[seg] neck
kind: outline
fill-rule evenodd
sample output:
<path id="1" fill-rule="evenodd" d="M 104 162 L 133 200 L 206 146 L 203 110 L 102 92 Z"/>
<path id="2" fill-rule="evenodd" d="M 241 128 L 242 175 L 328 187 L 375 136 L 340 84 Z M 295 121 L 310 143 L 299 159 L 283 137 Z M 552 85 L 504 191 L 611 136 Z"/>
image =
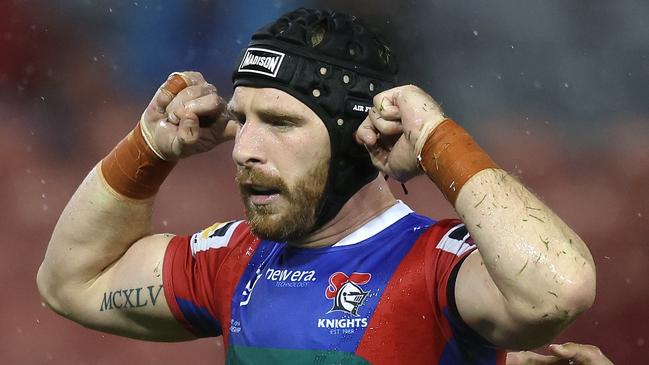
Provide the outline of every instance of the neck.
<path id="1" fill-rule="evenodd" d="M 396 203 L 396 199 L 390 190 L 386 181 L 380 176 L 363 187 L 346 202 L 336 216 L 322 227 L 312 233 L 306 237 L 298 241 L 290 242 L 290 245 L 303 248 L 314 248 L 331 246 L 392 206 Z"/>

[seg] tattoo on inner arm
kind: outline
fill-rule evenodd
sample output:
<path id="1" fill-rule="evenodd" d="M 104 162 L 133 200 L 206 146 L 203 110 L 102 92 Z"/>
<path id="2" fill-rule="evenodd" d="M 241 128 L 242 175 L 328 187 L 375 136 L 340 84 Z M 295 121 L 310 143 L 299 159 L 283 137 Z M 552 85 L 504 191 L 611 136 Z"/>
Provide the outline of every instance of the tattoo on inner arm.
<path id="1" fill-rule="evenodd" d="M 128 289 L 117 289 L 119 290 L 104 292 L 99 311 L 104 311 L 118 309 L 140 308 L 150 306 L 155 306 L 158 300 L 163 286 L 161 285 L 149 285 L 151 286 Z"/>

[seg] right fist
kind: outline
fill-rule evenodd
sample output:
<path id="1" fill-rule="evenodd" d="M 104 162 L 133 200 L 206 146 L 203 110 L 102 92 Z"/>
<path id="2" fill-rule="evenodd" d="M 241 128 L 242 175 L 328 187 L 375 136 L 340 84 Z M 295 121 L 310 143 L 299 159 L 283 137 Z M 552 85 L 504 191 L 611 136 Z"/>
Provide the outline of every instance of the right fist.
<path id="1" fill-rule="evenodd" d="M 180 73 L 172 73 L 167 81 L 177 81 L 163 84 L 158 90 L 142 115 L 140 122 L 143 134 L 149 145 L 159 157 L 171 161 L 210 150 L 217 145 L 223 142 L 235 138 L 237 124 L 228 117 L 226 110 L 226 101 L 218 95 L 216 87 L 205 81 L 201 73 L 187 71 Z M 183 89 L 182 80 L 187 85 Z"/>

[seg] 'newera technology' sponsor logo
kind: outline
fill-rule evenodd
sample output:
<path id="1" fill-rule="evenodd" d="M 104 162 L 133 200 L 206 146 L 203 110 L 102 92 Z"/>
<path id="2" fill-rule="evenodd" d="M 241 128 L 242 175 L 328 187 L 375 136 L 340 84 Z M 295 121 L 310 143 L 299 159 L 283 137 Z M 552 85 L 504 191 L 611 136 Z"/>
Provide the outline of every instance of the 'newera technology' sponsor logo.
<path id="1" fill-rule="evenodd" d="M 305 287 L 310 282 L 316 281 L 316 270 L 298 270 L 276 269 L 270 268 L 266 270 L 265 279 L 274 283 L 275 286 L 280 287 Z"/>
<path id="2" fill-rule="evenodd" d="M 251 47 L 246 50 L 241 63 L 238 69 L 238 72 L 248 72 L 266 75 L 272 77 L 276 77 L 285 55 L 284 53 L 272 50 L 253 47 Z"/>

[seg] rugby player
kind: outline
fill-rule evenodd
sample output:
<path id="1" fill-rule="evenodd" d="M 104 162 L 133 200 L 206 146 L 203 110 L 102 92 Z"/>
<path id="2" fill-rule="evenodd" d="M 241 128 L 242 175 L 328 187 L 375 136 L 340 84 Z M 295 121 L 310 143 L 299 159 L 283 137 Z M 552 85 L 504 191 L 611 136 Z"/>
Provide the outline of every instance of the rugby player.
<path id="1" fill-rule="evenodd" d="M 396 86 L 397 62 L 385 40 L 353 16 L 329 11 L 298 9 L 259 29 L 242 52 L 233 72 L 234 94 L 228 103 L 199 72 L 174 73 L 157 91 L 132 132 L 90 172 L 64 209 L 53 233 L 36 282 L 45 301 L 56 312 L 87 327 L 123 336 L 158 341 L 180 341 L 209 336 L 223 336 L 227 363 L 390 364 L 505 364 L 505 349 L 531 349 L 548 342 L 594 302 L 595 270 L 590 252 L 580 237 L 534 194 L 491 159 L 459 124 L 447 117 L 433 97 L 414 85 Z M 154 234 L 150 225 L 157 190 L 177 162 L 233 139 L 232 157 L 237 167 L 236 177 L 247 218 L 217 223 L 192 235 Z M 454 207 L 460 219 L 434 219 L 417 214 L 391 194 L 386 177 L 403 182 L 423 173 Z"/>

